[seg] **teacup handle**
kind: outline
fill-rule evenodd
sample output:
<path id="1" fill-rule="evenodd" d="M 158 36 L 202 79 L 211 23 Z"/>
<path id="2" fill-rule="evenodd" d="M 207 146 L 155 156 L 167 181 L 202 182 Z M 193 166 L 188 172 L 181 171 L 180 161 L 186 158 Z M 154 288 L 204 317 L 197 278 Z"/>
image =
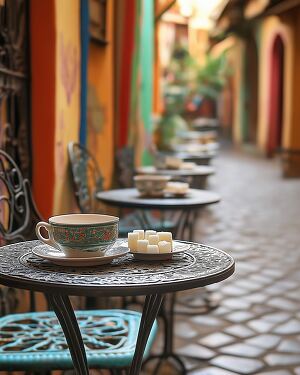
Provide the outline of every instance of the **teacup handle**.
<path id="1" fill-rule="evenodd" d="M 53 247 L 58 248 L 58 246 L 56 242 L 54 241 L 53 236 L 53 231 L 52 226 L 48 223 L 43 221 L 36 224 L 36 234 L 38 238 L 39 239 L 48 245 L 52 246 Z M 40 231 L 40 229 L 43 227 L 47 230 L 49 237 L 47 238 L 43 237 Z"/>

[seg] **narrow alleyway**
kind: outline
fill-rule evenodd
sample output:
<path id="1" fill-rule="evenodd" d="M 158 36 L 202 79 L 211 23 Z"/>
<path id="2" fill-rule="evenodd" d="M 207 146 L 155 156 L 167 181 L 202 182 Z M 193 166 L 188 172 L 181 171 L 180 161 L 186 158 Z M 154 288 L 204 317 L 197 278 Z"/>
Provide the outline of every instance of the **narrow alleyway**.
<path id="1" fill-rule="evenodd" d="M 211 286 L 212 296 L 219 300 L 219 307 L 206 315 L 187 316 L 178 314 L 176 318 L 176 350 L 178 354 L 198 357 L 198 359 L 185 359 L 190 375 L 270 374 L 277 375 L 300 374 L 300 229 L 299 225 L 300 211 L 300 180 L 285 180 L 281 179 L 279 162 L 233 151 L 223 151 L 215 162 L 217 173 L 211 180 L 209 188 L 221 194 L 223 202 L 206 210 L 197 224 L 196 240 L 222 249 L 230 253 L 236 260 L 236 274 L 224 283 Z M 181 300 L 197 305 L 198 292 L 194 291 L 192 295 L 181 295 Z"/>

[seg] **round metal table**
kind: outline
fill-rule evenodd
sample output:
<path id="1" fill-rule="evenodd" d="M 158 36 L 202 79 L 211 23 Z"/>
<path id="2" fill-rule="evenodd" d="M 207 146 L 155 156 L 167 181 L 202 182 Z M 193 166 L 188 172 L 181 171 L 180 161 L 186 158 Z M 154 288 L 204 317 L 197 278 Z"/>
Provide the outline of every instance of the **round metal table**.
<path id="1" fill-rule="evenodd" d="M 183 239 L 185 238 L 184 233 L 188 228 L 188 235 L 186 238 L 189 240 L 193 240 L 195 219 L 198 210 L 208 205 L 216 203 L 220 201 L 220 196 L 217 194 L 209 191 L 196 189 L 190 189 L 189 193 L 184 197 L 176 198 L 167 197 L 149 198 L 141 197 L 137 189 L 133 188 L 129 188 L 125 189 L 117 189 L 96 193 L 96 198 L 106 204 L 122 208 L 133 208 L 145 210 L 158 209 L 162 214 L 162 225 L 163 227 L 164 217 L 163 212 L 168 210 L 172 211 L 176 210 L 180 212 L 178 219 L 175 226 L 175 234 L 177 238 Z M 145 223 L 147 223 L 147 219 L 145 217 Z M 143 229 L 151 229 L 147 227 Z"/>
<path id="2" fill-rule="evenodd" d="M 218 134 L 215 130 L 204 130 L 200 131 L 196 130 L 191 130 L 187 131 L 179 132 L 178 135 L 179 138 L 185 141 L 197 141 L 201 142 L 201 140 L 206 139 L 211 139 L 215 140 L 217 138 Z"/>
<path id="3" fill-rule="evenodd" d="M 210 165 L 211 160 L 216 157 L 217 153 L 215 151 L 211 151 L 209 152 L 198 152 L 193 153 L 183 152 L 175 152 L 167 154 L 166 152 L 165 156 L 169 155 L 180 159 L 185 162 L 193 162 L 197 164 L 198 165 Z"/>
<path id="4" fill-rule="evenodd" d="M 220 126 L 218 119 L 214 118 L 209 118 L 199 117 L 192 121 L 192 126 L 195 130 L 199 131 L 214 130 L 219 130 Z"/>
<path id="5" fill-rule="evenodd" d="M 199 152 L 216 152 L 219 148 L 219 143 L 215 142 L 212 142 L 204 144 L 194 142 L 192 143 L 185 143 L 177 144 L 172 147 L 172 151 L 175 152 L 198 153 Z"/>
<path id="6" fill-rule="evenodd" d="M 141 174 L 162 175 L 169 175 L 173 177 L 184 177 L 203 176 L 207 176 L 211 175 L 215 173 L 215 169 L 213 167 L 209 166 L 203 166 L 199 165 L 192 169 L 158 169 L 153 166 L 146 166 L 137 168 L 136 171 Z"/>
<path id="7" fill-rule="evenodd" d="M 0 283 L 7 286 L 43 292 L 51 303 L 63 330 L 70 350 L 76 373 L 82 375 L 89 375 L 85 349 L 77 321 L 69 297 L 70 295 L 81 296 L 130 296 L 141 295 L 146 296 L 144 304 L 135 353 L 129 374 L 134 375 L 139 374 L 144 350 L 153 324 L 165 294 L 204 286 L 221 281 L 229 277 L 234 271 L 234 260 L 224 252 L 207 246 L 192 243 L 188 251 L 175 255 L 172 261 L 149 263 L 137 261 L 129 254 L 113 261 L 111 265 L 82 268 L 57 266 L 49 262 L 36 257 L 30 250 L 41 241 L 30 241 L 1 247 L 0 252 Z"/>
<path id="8" fill-rule="evenodd" d="M 189 183 L 191 188 L 196 188 L 198 189 L 205 188 L 207 182 L 207 178 L 215 173 L 215 169 L 213 167 L 204 165 L 198 165 L 191 169 L 159 169 L 153 166 L 146 166 L 137 168 L 136 171 L 138 174 L 161 175 L 168 175 L 172 177 L 172 179 L 186 179 Z"/>

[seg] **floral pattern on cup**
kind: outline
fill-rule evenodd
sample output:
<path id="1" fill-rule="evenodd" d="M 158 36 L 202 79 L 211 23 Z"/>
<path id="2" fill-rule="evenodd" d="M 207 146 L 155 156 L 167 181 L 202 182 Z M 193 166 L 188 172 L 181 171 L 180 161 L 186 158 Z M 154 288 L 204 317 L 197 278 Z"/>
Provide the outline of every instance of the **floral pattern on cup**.
<path id="1" fill-rule="evenodd" d="M 115 223 L 109 226 L 107 225 L 104 227 L 99 226 L 93 227 L 80 227 L 54 226 L 53 234 L 54 240 L 64 245 L 70 246 L 74 245 L 79 246 L 87 246 L 95 244 L 99 244 L 99 242 L 107 243 L 114 242 L 118 237 L 118 223 Z"/>

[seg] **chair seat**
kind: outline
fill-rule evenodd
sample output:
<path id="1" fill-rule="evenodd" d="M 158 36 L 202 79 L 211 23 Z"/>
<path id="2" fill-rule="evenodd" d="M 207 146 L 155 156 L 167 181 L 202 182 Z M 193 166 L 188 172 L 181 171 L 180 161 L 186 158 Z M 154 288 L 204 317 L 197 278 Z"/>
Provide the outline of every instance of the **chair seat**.
<path id="1" fill-rule="evenodd" d="M 145 212 L 143 217 L 139 211 L 134 211 L 134 212 L 123 216 L 119 223 L 119 233 L 120 237 L 126 237 L 128 233 L 134 230 L 139 229 L 150 229 L 158 231 L 172 231 L 175 227 L 175 223 L 169 220 L 164 220 L 163 222 L 159 219 L 155 217 L 148 212 Z"/>
<path id="2" fill-rule="evenodd" d="M 73 369 L 73 365 L 66 341 L 58 320 L 54 312 L 38 312 L 36 313 L 12 314 L 0 318 L 0 367 L 2 371 L 37 370 Z M 133 358 L 141 316 L 138 312 L 126 310 L 92 310 L 75 312 L 80 328 L 86 350 L 89 368 L 117 368 L 130 366 Z M 148 341 L 144 356 L 148 355 L 157 331 L 157 325 L 155 321 Z"/>

